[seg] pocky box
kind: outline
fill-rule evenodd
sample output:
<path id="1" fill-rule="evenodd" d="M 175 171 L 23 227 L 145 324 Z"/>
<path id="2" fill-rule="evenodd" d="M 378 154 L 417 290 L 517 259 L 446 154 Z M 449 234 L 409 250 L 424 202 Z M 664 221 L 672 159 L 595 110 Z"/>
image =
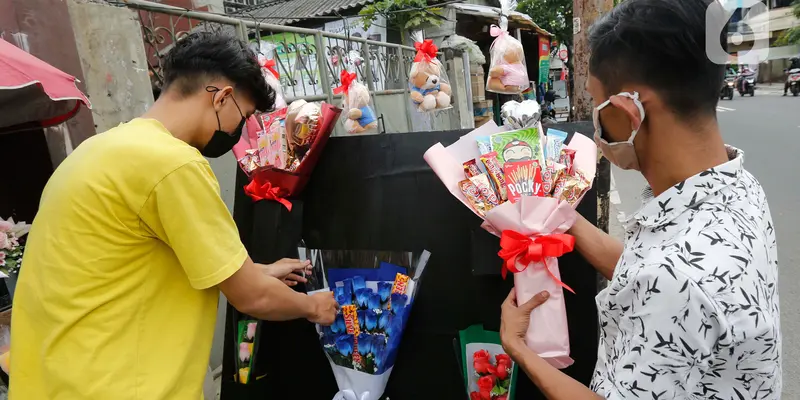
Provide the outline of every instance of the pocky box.
<path id="1" fill-rule="evenodd" d="M 521 196 L 544 196 L 543 181 L 542 183 L 541 169 L 536 161 L 530 160 L 518 162 L 512 162 L 504 164 L 504 170 L 506 181 L 508 198 L 512 203 L 516 203 Z"/>

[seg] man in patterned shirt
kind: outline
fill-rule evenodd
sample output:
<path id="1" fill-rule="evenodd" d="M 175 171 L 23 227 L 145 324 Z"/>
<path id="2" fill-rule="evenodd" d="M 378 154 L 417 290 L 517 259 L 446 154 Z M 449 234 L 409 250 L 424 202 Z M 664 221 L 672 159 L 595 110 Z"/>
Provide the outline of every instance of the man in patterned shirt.
<path id="1" fill-rule="evenodd" d="M 526 347 L 523 339 L 531 310 L 546 300 L 549 294 L 541 293 L 525 304 L 516 305 L 513 289 L 503 307 L 501 337 L 505 348 L 549 399 L 779 399 L 781 395 L 781 344 L 776 239 L 764 191 L 754 177 L 743 168 L 743 151 L 724 145 L 714 113 L 725 69 L 709 60 L 705 48 L 707 0 L 627 0 L 596 22 L 590 34 L 591 61 L 588 88 L 597 106 L 594 113 L 595 139 L 608 160 L 621 168 L 639 170 L 649 183 L 648 197 L 640 210 L 627 220 L 624 245 L 580 217 L 569 232 L 575 236 L 577 250 L 611 282 L 596 298 L 600 323 L 600 338 L 596 368 L 590 389 L 552 367 Z"/>

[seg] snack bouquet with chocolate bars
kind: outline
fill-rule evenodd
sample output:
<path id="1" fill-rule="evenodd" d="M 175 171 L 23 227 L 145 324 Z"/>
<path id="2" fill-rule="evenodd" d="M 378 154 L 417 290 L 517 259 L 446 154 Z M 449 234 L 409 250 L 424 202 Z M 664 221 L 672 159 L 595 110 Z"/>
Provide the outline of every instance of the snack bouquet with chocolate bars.
<path id="1" fill-rule="evenodd" d="M 573 250 L 574 238 L 565 233 L 575 221 L 577 213 L 574 209 L 590 187 L 595 174 L 597 149 L 593 141 L 578 133 L 565 145 L 567 134 L 551 129 L 546 138 L 538 120 L 531 119 L 521 125 L 514 122 L 524 120 L 523 116 L 538 115 L 538 105 L 532 106 L 525 101 L 519 107 L 537 109 L 524 114 L 508 111 L 517 118 L 506 119 L 508 127 L 517 129 L 509 131 L 492 123 L 488 123 L 466 135 L 448 147 L 436 143 L 423 157 L 452 194 L 484 220 L 482 227 L 500 238 L 503 278 L 509 271 L 513 273 L 518 302 L 522 304 L 541 291 L 548 290 L 551 298 L 533 311 L 526 337 L 526 344 L 556 368 L 565 368 L 573 363 L 569 355 L 569 339 L 563 289 L 573 291 L 560 280 L 557 257 Z M 504 113 L 510 108 L 504 106 Z"/>
<path id="2" fill-rule="evenodd" d="M 420 278 L 430 255 L 426 250 L 418 254 L 407 252 L 336 251 L 301 249 L 299 253 L 304 258 L 312 260 L 313 272 L 307 285 L 310 294 L 322 291 L 333 291 L 340 308 L 334 323 L 329 327 L 317 326 L 321 344 L 330 364 L 340 390 L 333 399 L 376 400 L 382 396 L 394 365 L 401 338 L 407 322 L 415 296 L 419 289 Z"/>
<path id="3" fill-rule="evenodd" d="M 241 168 L 251 179 L 244 191 L 255 200 L 271 200 L 278 201 L 291 210 L 291 204 L 286 198 L 298 195 L 304 188 L 342 110 L 325 103 L 308 103 L 303 100 L 296 100 L 286 107 L 248 119 L 242 137 L 233 150 Z"/>

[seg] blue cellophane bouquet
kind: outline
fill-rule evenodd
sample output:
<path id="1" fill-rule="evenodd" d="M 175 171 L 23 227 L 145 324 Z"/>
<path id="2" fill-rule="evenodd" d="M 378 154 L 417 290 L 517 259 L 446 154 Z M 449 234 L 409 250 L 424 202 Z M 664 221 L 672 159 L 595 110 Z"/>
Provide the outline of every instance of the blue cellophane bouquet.
<path id="1" fill-rule="evenodd" d="M 342 251 L 309 250 L 301 249 L 301 259 L 305 256 L 312 260 L 314 271 L 309 283 L 309 294 L 321 291 L 332 291 L 340 307 L 335 322 L 329 327 L 317 326 L 321 344 L 330 364 L 340 390 L 333 399 L 356 400 L 378 400 L 384 391 L 394 365 L 401 338 L 409 316 L 415 295 L 419 288 L 419 279 L 431 254 L 427 251 L 417 254 L 406 252 Z"/>

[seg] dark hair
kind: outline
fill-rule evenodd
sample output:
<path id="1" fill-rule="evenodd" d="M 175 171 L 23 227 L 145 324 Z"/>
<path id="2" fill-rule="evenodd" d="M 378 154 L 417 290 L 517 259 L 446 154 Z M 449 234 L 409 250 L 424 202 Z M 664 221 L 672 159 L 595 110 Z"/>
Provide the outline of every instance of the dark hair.
<path id="1" fill-rule="evenodd" d="M 595 22 L 589 34 L 590 58 L 590 73 L 603 83 L 609 95 L 617 94 L 624 84 L 641 84 L 650 87 L 661 95 L 666 105 L 681 117 L 689 118 L 699 115 L 714 115 L 720 90 L 725 74 L 725 66 L 713 63 L 706 53 L 706 11 L 713 0 L 626 0 Z M 718 34 L 723 50 L 727 42 L 726 29 Z"/>
<path id="2" fill-rule="evenodd" d="M 191 95 L 200 90 L 204 91 L 210 79 L 224 78 L 232 82 L 236 90 L 243 91 L 254 103 L 257 110 L 266 111 L 272 109 L 275 99 L 275 91 L 266 83 L 254 52 L 243 42 L 235 37 L 223 34 L 207 32 L 194 32 L 179 40 L 166 56 L 163 64 L 164 92 L 174 90 L 183 95 Z"/>

